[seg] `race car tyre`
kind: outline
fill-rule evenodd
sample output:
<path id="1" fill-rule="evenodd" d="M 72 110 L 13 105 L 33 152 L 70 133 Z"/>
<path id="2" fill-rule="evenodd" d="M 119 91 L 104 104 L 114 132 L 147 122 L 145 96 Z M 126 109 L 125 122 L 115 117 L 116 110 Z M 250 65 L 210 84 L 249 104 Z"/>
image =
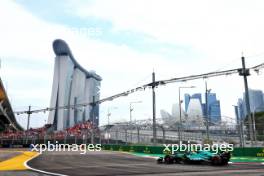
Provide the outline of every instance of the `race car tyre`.
<path id="1" fill-rule="evenodd" d="M 219 156 L 216 156 L 212 157 L 211 161 L 212 165 L 221 165 L 222 161 L 222 158 Z"/>
<path id="2" fill-rule="evenodd" d="M 157 159 L 157 164 L 162 164 L 163 162 L 163 158 L 161 157 Z"/>

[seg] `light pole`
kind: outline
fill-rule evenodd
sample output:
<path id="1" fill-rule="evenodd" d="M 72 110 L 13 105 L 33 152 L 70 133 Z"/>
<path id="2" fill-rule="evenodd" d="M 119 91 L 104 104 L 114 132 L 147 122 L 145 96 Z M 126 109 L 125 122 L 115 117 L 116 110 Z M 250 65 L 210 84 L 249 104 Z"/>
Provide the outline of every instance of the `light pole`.
<path id="1" fill-rule="evenodd" d="M 30 115 L 32 114 L 31 107 L 30 105 L 27 112 L 28 115 L 27 120 L 27 126 L 26 139 L 26 145 L 28 141 L 28 136 L 30 124 Z"/>
<path id="2" fill-rule="evenodd" d="M 130 107 L 129 105 L 130 113 L 130 124 L 132 124 L 132 111 L 134 110 L 132 106 L 134 104 L 138 103 L 142 103 L 142 101 L 133 101 L 135 102 L 130 102 Z"/>
<path id="3" fill-rule="evenodd" d="M 208 90 L 207 85 L 207 81 L 205 81 L 205 86 L 206 90 L 205 94 L 206 98 L 205 96 L 206 104 L 205 102 L 206 106 L 206 134 L 208 142 L 209 142 L 209 118 L 210 118 L 209 114 L 208 99 L 208 93 L 210 93 L 211 89 Z"/>
<path id="4" fill-rule="evenodd" d="M 182 139 L 182 135 L 181 133 L 182 127 L 182 119 L 181 115 L 182 117 L 181 113 L 182 115 L 181 108 L 181 102 L 182 104 L 181 97 L 181 89 L 188 88 L 195 88 L 195 86 L 186 86 L 182 87 L 179 87 L 178 90 L 178 94 L 179 98 L 178 96 L 179 100 L 179 114 L 180 118 L 179 133 L 179 143 Z"/>
<path id="5" fill-rule="evenodd" d="M 116 107 L 108 107 L 107 113 L 108 125 L 109 127 L 110 123 L 110 118 L 111 114 L 110 110 L 117 109 L 119 108 Z"/>
<path id="6" fill-rule="evenodd" d="M 241 119 L 238 114 L 239 114 L 238 111 L 238 106 L 234 105 L 232 105 L 235 109 L 236 118 L 237 122 L 239 135 L 240 143 L 240 147 L 244 147 L 244 140 L 243 127 L 242 123 L 243 119 L 241 121 Z"/>
<path id="7" fill-rule="evenodd" d="M 99 109 L 99 105 L 98 101 L 100 96 L 100 92 L 98 92 L 96 93 L 92 96 L 91 95 L 92 101 L 91 106 L 92 110 L 91 108 L 91 113 L 92 117 L 90 117 L 90 121 L 91 120 L 94 126 L 96 119 L 96 115 L 98 115 L 97 119 L 99 116 L 99 114 L 96 114 L 96 107 L 98 106 Z M 99 120 L 97 125 L 98 127 L 99 125 Z"/>
<path id="8" fill-rule="evenodd" d="M 132 142 L 132 111 L 134 110 L 132 106 L 134 104 L 138 103 L 142 103 L 142 101 L 133 101 L 135 102 L 130 102 L 130 107 L 129 105 L 130 113 L 130 121 L 131 135 L 131 144 Z"/>
<path id="9" fill-rule="evenodd" d="M 152 126 L 153 130 L 153 144 L 156 145 L 157 141 L 157 136 L 156 121 L 156 97 L 155 88 L 158 84 L 157 85 L 155 77 L 155 73 L 153 70 L 152 77 L 152 81 L 151 85 L 152 89 L 152 111 L 153 119 L 152 117 L 153 125 L 152 123 L 153 128 Z"/>
<path id="10" fill-rule="evenodd" d="M 110 127 L 110 118 L 111 114 L 110 110 L 117 109 L 117 107 L 108 107 L 107 112 L 108 125 L 106 126 L 108 126 L 106 131 L 107 141 L 108 145 L 110 142 L 110 129 L 109 131 Z"/>
<path id="11" fill-rule="evenodd" d="M 242 61 L 242 69 L 239 70 L 239 74 L 241 77 L 242 75 L 244 80 L 245 96 L 246 109 L 248 116 L 248 120 L 249 124 L 248 122 L 249 130 L 249 135 L 251 143 L 251 147 L 253 144 L 253 140 L 254 136 L 253 134 L 252 119 L 250 107 L 249 92 L 248 85 L 247 76 L 250 76 L 250 72 L 248 68 L 247 69 L 245 63 L 245 59 L 242 55 L 241 59 Z"/>

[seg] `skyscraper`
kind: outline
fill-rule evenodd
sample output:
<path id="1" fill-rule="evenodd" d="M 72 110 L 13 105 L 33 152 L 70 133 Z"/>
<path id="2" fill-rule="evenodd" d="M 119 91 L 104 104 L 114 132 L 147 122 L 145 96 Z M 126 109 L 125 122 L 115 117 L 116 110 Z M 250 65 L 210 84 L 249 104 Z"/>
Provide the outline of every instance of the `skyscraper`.
<path id="1" fill-rule="evenodd" d="M 238 115 L 237 119 L 240 119 L 238 120 L 243 119 L 244 119 L 246 113 L 245 112 L 245 108 L 246 110 L 245 105 L 245 101 L 244 103 L 243 99 L 239 98 L 238 101 L 237 106 L 238 110 L 238 114 L 236 115 Z"/>
<path id="2" fill-rule="evenodd" d="M 236 119 L 237 124 L 239 124 L 239 120 L 240 121 L 238 117 L 239 117 L 239 111 L 238 106 L 234 106 L 235 113 Z"/>
<path id="3" fill-rule="evenodd" d="M 215 93 L 209 93 L 207 94 L 208 98 L 207 96 L 208 113 L 208 117 L 212 123 L 217 123 L 221 121 L 221 115 L 220 102 L 221 101 L 217 100 L 216 95 Z M 205 116 L 205 113 L 204 114 Z"/>
<path id="4" fill-rule="evenodd" d="M 93 72 L 89 72 L 79 65 L 71 53 L 70 49 L 65 41 L 59 39 L 53 42 L 53 49 L 56 56 L 55 60 L 53 81 L 51 98 L 50 107 L 54 107 L 55 109 L 49 113 L 48 122 L 49 124 L 53 124 L 54 130 L 62 130 L 66 128 L 70 127 L 79 122 L 89 120 L 98 125 L 99 119 L 99 105 L 91 106 L 85 106 L 81 107 L 75 105 L 82 104 L 88 104 L 94 101 L 99 100 L 99 89 L 100 85 L 101 77 Z M 64 107 L 66 106 L 72 106 L 65 108 L 58 108 L 60 107 Z"/>
<path id="5" fill-rule="evenodd" d="M 249 95 L 250 109 L 251 113 L 254 112 L 259 112 L 264 111 L 264 99 L 263 92 L 261 90 L 257 90 L 249 89 Z M 245 93 L 243 93 L 243 99 L 241 98 L 239 98 L 237 103 L 238 109 L 238 119 L 244 119 L 246 117 L 248 113 L 246 108 L 245 99 Z"/>
<path id="6" fill-rule="evenodd" d="M 256 112 L 262 111 L 264 107 L 263 96 L 263 92 L 261 90 L 257 90 L 249 89 L 249 96 L 250 106 L 251 112 L 257 111 Z M 245 94 L 243 94 L 243 98 L 245 99 Z M 247 113 L 246 110 L 245 112 Z"/>
<path id="7" fill-rule="evenodd" d="M 191 97 L 190 102 L 188 106 L 188 108 L 187 115 L 188 113 L 187 120 L 188 121 L 193 123 L 195 122 L 197 124 L 201 124 L 203 122 L 203 118 L 202 105 L 199 99 L 200 98 L 192 98 Z"/>
<path id="8" fill-rule="evenodd" d="M 213 123 L 217 123 L 221 121 L 221 109 L 220 102 L 221 101 L 217 100 L 216 95 L 215 93 L 208 93 L 207 96 L 207 102 L 208 110 L 206 107 L 206 103 L 202 103 L 202 96 L 200 93 L 196 93 L 192 95 L 186 94 L 185 95 L 185 108 L 186 112 L 190 112 L 189 109 L 189 105 L 191 100 L 193 99 L 198 100 L 199 104 L 200 102 L 199 110 L 201 107 L 202 115 L 205 118 L 209 117 L 207 118 L 211 119 L 209 121 Z M 207 109 L 208 111 L 208 116 L 207 113 Z M 197 105 L 196 107 L 198 107 Z M 205 98 L 204 99 L 205 101 Z"/>
<path id="9" fill-rule="evenodd" d="M 185 96 L 185 110 L 187 113 L 189 105 L 191 99 L 198 99 L 202 105 L 202 95 L 200 93 L 196 93 L 192 95 L 188 94 L 183 95 Z"/>
<path id="10" fill-rule="evenodd" d="M 190 102 L 190 98 L 191 98 L 190 94 L 185 94 L 184 96 L 185 108 L 185 112 L 187 112 L 189 103 Z"/>

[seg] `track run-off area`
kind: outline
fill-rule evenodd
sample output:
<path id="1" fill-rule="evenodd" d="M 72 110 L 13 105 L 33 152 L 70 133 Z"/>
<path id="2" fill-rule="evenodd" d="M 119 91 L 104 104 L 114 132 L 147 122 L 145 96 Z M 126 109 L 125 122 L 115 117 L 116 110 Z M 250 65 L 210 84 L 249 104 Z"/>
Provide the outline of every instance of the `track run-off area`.
<path id="1" fill-rule="evenodd" d="M 233 162 L 226 166 L 197 165 L 179 164 L 173 164 L 169 165 L 163 164 L 157 164 L 154 156 L 133 154 L 124 152 L 112 151 L 100 151 L 88 152 L 85 154 L 80 154 L 80 152 L 46 152 L 39 154 L 35 152 L 10 150 L 0 150 L 0 176 L 38 176 L 55 175 L 62 176 L 66 175 L 73 176 L 94 176 L 99 175 L 103 176 L 120 175 L 140 175 L 145 176 L 162 175 L 166 176 L 175 175 L 239 175 L 264 175 L 264 165 L 260 162 Z"/>

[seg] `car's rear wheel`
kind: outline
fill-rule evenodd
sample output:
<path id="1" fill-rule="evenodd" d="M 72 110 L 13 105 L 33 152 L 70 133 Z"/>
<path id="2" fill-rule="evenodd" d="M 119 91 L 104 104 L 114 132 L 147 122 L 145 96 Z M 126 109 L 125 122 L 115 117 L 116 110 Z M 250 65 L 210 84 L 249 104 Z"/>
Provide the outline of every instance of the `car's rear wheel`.
<path id="1" fill-rule="evenodd" d="M 212 165 L 221 165 L 222 161 L 221 157 L 219 156 L 216 156 L 212 157 L 212 161 L 211 159 Z"/>

